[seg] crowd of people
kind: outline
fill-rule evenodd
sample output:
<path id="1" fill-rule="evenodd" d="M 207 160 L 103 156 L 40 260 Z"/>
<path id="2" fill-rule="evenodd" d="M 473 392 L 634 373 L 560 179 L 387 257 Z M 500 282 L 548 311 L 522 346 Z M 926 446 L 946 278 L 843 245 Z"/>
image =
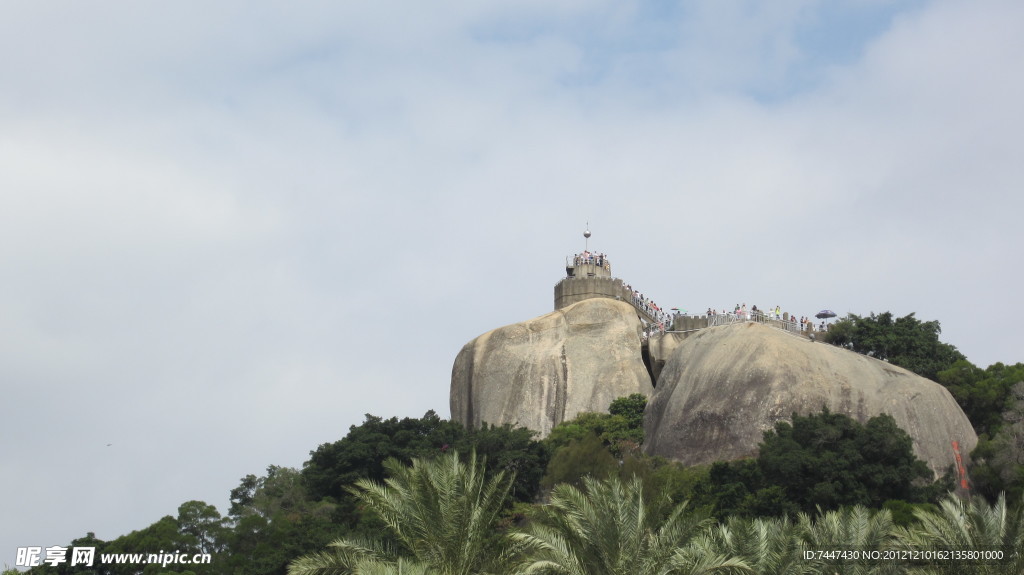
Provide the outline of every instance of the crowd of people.
<path id="1" fill-rule="evenodd" d="M 725 309 L 719 311 L 709 307 L 706 313 L 708 318 L 721 315 L 737 321 L 760 321 L 773 320 L 785 323 L 785 328 L 794 331 L 827 331 L 827 324 L 823 320 L 817 327 L 811 317 L 803 316 L 797 320 L 795 316 L 782 311 L 780 306 L 763 310 L 754 305 L 749 308 L 744 304 L 736 304 L 731 312 Z M 625 300 L 654 320 L 653 324 L 649 325 L 645 335 L 659 331 L 664 332 L 672 326 L 673 315 L 660 307 L 638 290 L 627 284 L 623 284 Z M 605 253 L 585 251 L 574 255 L 573 266 L 588 265 L 595 265 L 610 272 L 610 263 Z"/>
<path id="2" fill-rule="evenodd" d="M 654 328 L 663 332 L 671 323 L 672 316 L 653 301 L 631 286 L 624 284 L 623 300 L 629 302 L 654 320 Z M 588 265 L 595 265 L 610 272 L 610 262 L 604 253 L 585 251 L 574 255 L 573 260 L 573 266 Z"/>
<path id="3" fill-rule="evenodd" d="M 656 322 L 658 329 L 663 332 L 667 327 L 671 325 L 672 316 L 665 310 L 659 307 L 654 301 L 647 298 L 640 292 L 628 284 L 624 284 L 624 288 L 628 295 L 628 300 L 638 309 L 644 312 Z"/>
<path id="4" fill-rule="evenodd" d="M 610 272 L 610 263 L 605 254 L 586 251 L 575 255 L 573 261 L 575 266 L 593 264 Z"/>
<path id="5" fill-rule="evenodd" d="M 731 313 L 724 309 L 720 312 L 709 307 L 706 314 L 709 318 L 714 316 L 723 315 L 730 316 L 742 321 L 756 321 L 775 320 L 785 322 L 788 329 L 797 330 L 806 332 L 813 331 L 827 331 L 828 326 L 825 321 L 821 321 L 820 325 L 816 326 L 813 319 L 808 316 L 801 316 L 798 321 L 796 316 L 787 312 L 782 312 L 780 306 L 763 310 L 754 305 L 748 310 L 747 304 L 737 304 Z"/>

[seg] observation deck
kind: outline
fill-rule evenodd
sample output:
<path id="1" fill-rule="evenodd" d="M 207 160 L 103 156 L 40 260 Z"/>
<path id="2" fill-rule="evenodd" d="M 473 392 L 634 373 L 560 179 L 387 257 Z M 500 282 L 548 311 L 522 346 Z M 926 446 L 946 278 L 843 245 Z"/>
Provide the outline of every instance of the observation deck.
<path id="1" fill-rule="evenodd" d="M 566 276 L 554 286 L 554 309 L 558 310 L 587 299 L 596 298 L 608 298 L 626 302 L 634 307 L 639 317 L 645 324 L 664 328 L 668 315 L 640 293 L 627 286 L 622 279 L 613 277 L 611 270 L 611 263 L 606 255 L 586 251 L 566 259 Z"/>

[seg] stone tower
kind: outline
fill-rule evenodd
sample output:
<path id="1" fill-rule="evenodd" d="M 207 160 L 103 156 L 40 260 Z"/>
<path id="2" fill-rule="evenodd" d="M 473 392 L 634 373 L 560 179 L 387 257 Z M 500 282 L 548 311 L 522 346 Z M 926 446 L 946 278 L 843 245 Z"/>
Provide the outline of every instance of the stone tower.
<path id="1" fill-rule="evenodd" d="M 628 301 L 631 296 L 625 288 L 621 279 L 613 278 L 611 272 L 611 265 L 606 256 L 585 251 L 566 260 L 566 277 L 556 284 L 554 290 L 554 309 L 558 310 L 586 299 L 601 297 Z"/>
<path id="2" fill-rule="evenodd" d="M 587 241 L 584 251 L 570 258 L 566 257 L 566 277 L 557 283 L 554 289 L 554 309 L 559 310 L 578 302 L 592 298 L 607 298 L 630 302 L 632 295 L 624 286 L 621 279 L 612 278 L 610 262 L 605 254 L 588 251 L 590 234 L 589 225 L 583 236 Z"/>

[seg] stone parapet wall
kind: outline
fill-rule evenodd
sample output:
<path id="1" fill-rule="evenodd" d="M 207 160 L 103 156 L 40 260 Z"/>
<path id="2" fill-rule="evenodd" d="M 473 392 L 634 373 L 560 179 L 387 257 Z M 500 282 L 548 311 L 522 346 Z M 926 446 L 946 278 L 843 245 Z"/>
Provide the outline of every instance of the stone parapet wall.
<path id="1" fill-rule="evenodd" d="M 708 324 L 708 320 L 706 316 L 674 316 L 669 331 L 678 331 L 683 332 L 696 330 L 705 328 Z"/>
<path id="2" fill-rule="evenodd" d="M 559 310 L 584 300 L 592 298 L 608 298 L 623 301 L 627 292 L 621 279 L 609 277 L 576 277 L 564 279 L 554 286 L 554 298 L 555 310 Z"/>

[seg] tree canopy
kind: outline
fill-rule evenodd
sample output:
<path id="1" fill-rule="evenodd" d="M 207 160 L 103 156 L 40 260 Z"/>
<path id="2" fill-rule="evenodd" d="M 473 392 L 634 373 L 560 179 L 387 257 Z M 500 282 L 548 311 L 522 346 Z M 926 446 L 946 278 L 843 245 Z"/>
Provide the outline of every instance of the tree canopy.
<path id="1" fill-rule="evenodd" d="M 1024 382 L 1024 363 L 1008 366 L 1001 363 L 994 364 L 983 370 L 966 360 L 960 360 L 937 374 L 937 381 L 947 388 L 967 415 L 977 433 L 993 436 L 1004 423 L 1003 415 L 1011 406 L 1011 390 L 1016 383 Z"/>
<path id="2" fill-rule="evenodd" d="M 311 453 L 302 473 L 313 499 L 331 497 L 339 499 L 347 498 L 346 487 L 363 478 L 381 481 L 385 478 L 384 462 L 391 458 L 408 463 L 414 458 L 430 455 L 439 455 L 452 446 L 466 431 L 458 422 L 441 419 L 432 409 L 421 418 L 386 419 L 368 414 L 362 425 L 352 425 L 346 437 L 332 443 L 325 443 Z"/>
<path id="3" fill-rule="evenodd" d="M 558 424 L 543 441 L 552 452 L 574 441 L 579 442 L 592 435 L 597 436 L 604 445 L 608 446 L 613 454 L 621 455 L 623 451 L 635 450 L 641 446 L 644 440 L 643 423 L 643 415 L 648 399 L 642 394 L 637 393 L 614 400 L 610 405 L 608 413 L 582 412 L 572 419 Z"/>
<path id="4" fill-rule="evenodd" d="M 756 459 L 714 464 L 702 489 L 720 517 L 732 514 L 747 515 L 766 515 L 793 514 L 798 511 L 813 513 L 819 508 L 827 510 L 852 505 L 880 508 L 887 500 L 924 501 L 931 494 L 918 485 L 933 477 L 931 470 L 913 454 L 911 437 L 897 426 L 893 417 L 884 414 L 871 418 L 863 425 L 845 415 L 832 413 L 825 409 L 822 413 L 803 416 L 793 413 L 792 422 L 778 422 L 773 430 L 765 433 Z"/>
<path id="5" fill-rule="evenodd" d="M 485 423 L 478 429 L 467 429 L 457 422 L 441 419 L 432 409 L 421 418 L 385 419 L 367 414 L 363 424 L 351 426 L 348 434 L 338 441 L 323 444 L 312 452 L 302 471 L 311 498 L 318 500 L 327 496 L 339 502 L 352 501 L 346 487 L 361 479 L 381 481 L 385 478 L 384 462 L 391 458 L 408 464 L 415 458 L 428 458 L 440 456 L 451 450 L 467 453 L 474 450 L 485 463 L 489 474 L 500 471 L 511 472 L 516 476 L 511 492 L 517 501 L 531 501 L 535 495 L 548 460 L 548 448 L 534 439 L 537 432 L 509 425 L 493 426 Z"/>
<path id="6" fill-rule="evenodd" d="M 891 312 L 861 316 L 850 314 L 832 324 L 823 337 L 824 341 L 903 367 L 929 379 L 936 380 L 938 373 L 966 357 L 954 346 L 939 341 L 940 324 L 937 320 L 922 322 L 912 313 L 900 318 L 894 318 Z"/>

